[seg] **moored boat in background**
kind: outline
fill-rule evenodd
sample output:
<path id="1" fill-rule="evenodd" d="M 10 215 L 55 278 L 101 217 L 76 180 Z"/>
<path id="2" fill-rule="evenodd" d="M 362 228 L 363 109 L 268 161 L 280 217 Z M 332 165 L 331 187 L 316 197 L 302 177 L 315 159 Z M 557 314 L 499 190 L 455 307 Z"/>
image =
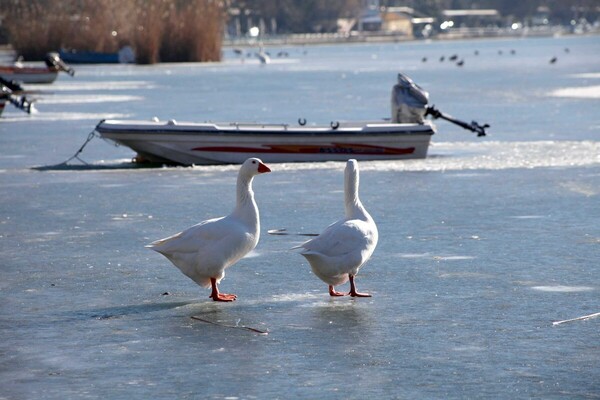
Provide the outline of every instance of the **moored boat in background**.
<path id="1" fill-rule="evenodd" d="M 53 52 L 48 54 L 45 60 L 46 66 L 27 66 L 23 65 L 19 62 L 12 65 L 0 66 L 0 77 L 9 81 L 13 81 L 26 84 L 46 84 L 54 82 L 61 71 L 68 73 L 70 76 L 74 76 L 75 71 L 62 61 L 58 54 Z"/>
<path id="2" fill-rule="evenodd" d="M 135 63 L 135 55 L 133 49 L 129 46 L 125 46 L 117 52 L 99 52 L 83 50 L 73 50 L 60 49 L 58 53 L 62 60 L 63 60 L 67 63 L 74 64 L 107 64 L 130 63 Z"/>

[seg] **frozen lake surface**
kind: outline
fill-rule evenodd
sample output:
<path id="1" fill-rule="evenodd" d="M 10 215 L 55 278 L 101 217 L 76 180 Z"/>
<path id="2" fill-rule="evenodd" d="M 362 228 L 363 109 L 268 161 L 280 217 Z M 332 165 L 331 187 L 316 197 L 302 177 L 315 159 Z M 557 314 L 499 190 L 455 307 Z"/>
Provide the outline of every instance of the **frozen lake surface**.
<path id="1" fill-rule="evenodd" d="M 599 398 L 600 387 L 600 317 L 553 326 L 553 322 L 600 312 L 600 112 L 600 42 L 596 36 L 548 39 L 498 40 L 285 48 L 291 56 L 264 66 L 253 60 L 240 61 L 228 50 L 222 64 L 167 64 L 152 66 L 83 66 L 49 86 L 31 85 L 39 112 L 31 117 L 7 106 L 0 127 L 0 399 L 295 398 Z M 81 155 L 91 166 L 51 167 L 72 156 L 101 118 L 284 122 L 293 124 L 301 116 L 311 123 L 388 117 L 390 89 L 401 70 L 430 92 L 432 104 L 457 118 L 491 123 L 490 136 L 482 139 L 441 121 L 427 160 L 361 163 L 361 199 L 379 226 L 380 240 L 373 257 L 356 278 L 359 289 L 373 294 L 373 298 L 330 298 L 325 284 L 312 274 L 304 258 L 289 249 L 306 237 L 269 235 L 266 230 L 286 228 L 290 233 L 317 233 L 343 214 L 343 163 L 272 164 L 272 173 L 256 177 L 254 184 L 263 230 L 257 250 L 228 270 L 220 289 L 239 296 L 233 304 L 212 303 L 208 295 L 161 256 L 143 247 L 149 242 L 177 232 L 201 220 L 231 212 L 238 166 L 178 168 L 133 168 L 128 162 L 134 153 L 94 138 Z M 438 59 L 455 53 L 466 60 L 462 68 Z"/>

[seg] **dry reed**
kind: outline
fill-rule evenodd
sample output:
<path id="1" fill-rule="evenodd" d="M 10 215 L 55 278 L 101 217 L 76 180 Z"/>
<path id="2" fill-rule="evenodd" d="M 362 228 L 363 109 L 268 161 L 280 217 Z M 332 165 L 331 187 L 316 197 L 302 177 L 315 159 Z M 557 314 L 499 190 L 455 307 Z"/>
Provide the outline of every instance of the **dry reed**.
<path id="1" fill-rule="evenodd" d="M 221 57 L 222 34 L 225 17 L 222 3 L 214 0 L 13 0 L 4 12 L 10 40 L 17 53 L 27 60 L 42 59 L 46 53 L 60 48 L 106 52 L 115 52 L 121 47 L 128 44 L 134 48 L 138 63 L 148 64 L 157 62 L 192 61 L 218 61 Z"/>

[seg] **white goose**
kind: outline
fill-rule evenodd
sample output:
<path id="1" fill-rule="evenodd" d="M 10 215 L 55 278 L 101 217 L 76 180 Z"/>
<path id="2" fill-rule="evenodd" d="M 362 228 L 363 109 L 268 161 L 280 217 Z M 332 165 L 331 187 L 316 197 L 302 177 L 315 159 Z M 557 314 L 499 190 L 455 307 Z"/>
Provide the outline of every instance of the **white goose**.
<path id="1" fill-rule="evenodd" d="M 237 295 L 220 293 L 218 289 L 218 284 L 225 275 L 225 269 L 239 260 L 256 247 L 259 240 L 260 232 L 259 212 L 252 189 L 252 183 L 254 176 L 262 173 L 271 172 L 269 168 L 257 158 L 249 158 L 242 165 L 239 172 L 237 182 L 237 200 L 235 208 L 231 214 L 227 216 L 207 220 L 191 227 L 184 231 L 164 239 L 158 240 L 146 246 L 162 254 L 166 257 L 187 276 L 202 287 L 212 287 L 211 298 L 215 301 L 232 301 L 236 299 Z"/>
<path id="2" fill-rule="evenodd" d="M 359 198 L 359 170 L 357 161 L 352 159 L 347 162 L 345 170 L 344 192 L 345 200 L 345 217 L 329 226 L 318 236 L 296 247 L 302 249 L 300 253 L 307 259 L 311 266 L 312 271 L 322 280 L 329 285 L 329 295 L 334 296 L 342 296 L 346 294 L 335 291 L 335 286 L 350 280 L 350 290 L 349 295 L 353 297 L 370 297 L 370 294 L 357 292 L 354 279 L 360 269 L 370 258 L 377 244 L 378 238 L 378 231 L 374 221 L 362 204 Z"/>

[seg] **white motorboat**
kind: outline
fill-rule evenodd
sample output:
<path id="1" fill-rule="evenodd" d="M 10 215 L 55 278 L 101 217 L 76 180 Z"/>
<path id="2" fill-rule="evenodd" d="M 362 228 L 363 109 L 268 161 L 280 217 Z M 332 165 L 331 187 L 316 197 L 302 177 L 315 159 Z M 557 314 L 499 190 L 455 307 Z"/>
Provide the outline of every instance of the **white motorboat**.
<path id="1" fill-rule="evenodd" d="M 49 53 L 45 60 L 45 66 L 27 66 L 17 63 L 14 65 L 0 65 L 0 77 L 8 81 L 13 81 L 17 83 L 32 84 L 48 84 L 55 81 L 60 71 L 63 71 L 72 76 L 74 75 L 74 70 L 64 63 L 60 58 L 57 53 Z"/>
<path id="2" fill-rule="evenodd" d="M 360 160 L 385 160 L 426 158 L 431 137 L 435 132 L 435 126 L 429 122 L 422 123 L 358 122 L 308 126 L 300 121 L 298 125 L 278 124 L 226 123 L 180 123 L 173 120 L 165 121 L 133 121 L 103 120 L 94 129 L 103 138 L 128 147 L 137 152 L 137 160 L 188 165 L 227 164 L 243 163 L 248 157 L 257 157 L 266 162 L 294 162 L 345 161 L 349 158 Z"/>
<path id="3" fill-rule="evenodd" d="M 54 82 L 58 75 L 58 70 L 51 69 L 46 67 L 32 67 L 10 66 L 0 66 L 0 77 L 4 78 L 4 79 L 27 84 L 42 84 Z"/>
<path id="4" fill-rule="evenodd" d="M 399 81 L 392 90 L 392 118 L 388 121 L 384 120 L 372 122 L 333 122 L 328 125 L 307 125 L 305 120 L 300 119 L 297 124 L 225 123 L 179 123 L 174 120 L 164 121 L 132 121 L 104 120 L 97 124 L 95 130 L 101 137 L 130 148 L 138 153 L 136 160 L 187 165 L 226 164 L 241 164 L 249 157 L 257 157 L 268 163 L 291 162 L 345 161 L 351 158 L 359 160 L 395 160 L 425 158 L 435 127 L 431 121 L 424 119 L 427 115 L 445 119 L 483 136 L 488 125 L 480 125 L 474 121 L 469 124 L 444 114 L 432 106 L 427 108 L 428 94 L 403 74 L 398 74 Z"/>

